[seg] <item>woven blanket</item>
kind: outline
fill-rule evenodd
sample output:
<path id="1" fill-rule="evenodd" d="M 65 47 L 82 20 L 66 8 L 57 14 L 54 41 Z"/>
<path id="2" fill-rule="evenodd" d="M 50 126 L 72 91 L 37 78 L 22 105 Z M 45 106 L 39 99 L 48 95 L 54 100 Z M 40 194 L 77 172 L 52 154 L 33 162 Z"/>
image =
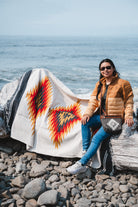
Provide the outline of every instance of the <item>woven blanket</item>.
<path id="1" fill-rule="evenodd" d="M 49 71 L 44 69 L 34 69 L 30 71 L 25 73 L 20 80 L 17 88 L 11 99 L 8 103 L 6 109 L 7 118 L 6 116 L 7 129 L 10 131 L 10 136 L 15 139 L 20 141 L 26 144 L 29 151 L 31 151 L 47 155 L 55 156 L 60 157 L 70 157 L 70 158 L 82 156 L 82 147 L 81 124 L 81 118 L 84 111 L 88 103 L 88 99 L 82 99 L 78 97 L 71 91 Z M 99 152 L 98 150 L 98 158 L 96 154 L 93 162 L 95 167 L 100 167 Z"/>

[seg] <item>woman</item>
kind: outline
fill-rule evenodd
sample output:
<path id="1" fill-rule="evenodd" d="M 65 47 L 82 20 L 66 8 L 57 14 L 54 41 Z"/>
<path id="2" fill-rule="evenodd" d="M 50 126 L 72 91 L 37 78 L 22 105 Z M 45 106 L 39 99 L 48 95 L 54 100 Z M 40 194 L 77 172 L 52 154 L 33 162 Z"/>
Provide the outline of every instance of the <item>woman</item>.
<path id="1" fill-rule="evenodd" d="M 67 171 L 72 174 L 74 174 L 86 171 L 86 164 L 92 157 L 96 152 L 101 142 L 112 135 L 106 132 L 105 132 L 101 124 L 100 115 L 100 108 L 104 109 L 108 115 L 117 115 L 121 116 L 126 124 L 130 127 L 134 124 L 133 117 L 133 94 L 131 86 L 129 82 L 125 80 L 119 78 L 119 74 L 116 69 L 114 63 L 109 59 L 103 59 L 99 65 L 100 75 L 100 79 L 97 83 L 89 101 L 88 106 L 83 116 L 81 121 L 82 125 L 82 137 L 83 153 L 83 157 L 73 165 L 67 168 Z M 100 128 L 97 132 L 93 137 L 90 144 L 91 134 L 90 128 L 96 129 Z"/>

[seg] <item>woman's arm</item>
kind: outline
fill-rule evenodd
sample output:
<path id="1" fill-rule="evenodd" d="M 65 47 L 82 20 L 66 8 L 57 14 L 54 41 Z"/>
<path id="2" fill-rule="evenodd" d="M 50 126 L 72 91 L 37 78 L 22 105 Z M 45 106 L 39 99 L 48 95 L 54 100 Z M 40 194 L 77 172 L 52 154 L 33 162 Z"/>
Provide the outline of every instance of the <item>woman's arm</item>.
<path id="1" fill-rule="evenodd" d="M 133 103 L 134 105 L 133 98 L 133 93 L 132 88 L 129 82 L 127 81 L 126 80 L 123 88 L 124 103 L 125 111 L 125 123 L 130 127 L 134 124 L 133 115 Z"/>

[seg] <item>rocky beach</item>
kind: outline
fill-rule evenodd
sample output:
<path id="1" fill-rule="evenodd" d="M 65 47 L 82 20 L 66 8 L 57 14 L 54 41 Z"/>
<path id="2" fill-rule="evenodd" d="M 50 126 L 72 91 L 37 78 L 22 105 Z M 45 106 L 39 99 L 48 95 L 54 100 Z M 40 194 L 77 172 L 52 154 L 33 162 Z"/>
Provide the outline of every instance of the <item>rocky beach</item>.
<path id="1" fill-rule="evenodd" d="M 26 151 L 26 148 L 24 144 L 10 138 L 0 139 L 0 207 L 35 207 L 39 206 L 44 207 L 52 206 L 57 207 L 107 207 L 131 207 L 129 206 L 138 207 L 138 173 L 135 171 L 117 171 L 115 176 L 111 176 L 103 174 L 99 174 L 91 169 L 90 166 L 87 166 L 87 171 L 84 173 L 76 175 L 70 175 L 65 169 L 77 160 L 75 159 L 69 159 L 57 158 Z"/>

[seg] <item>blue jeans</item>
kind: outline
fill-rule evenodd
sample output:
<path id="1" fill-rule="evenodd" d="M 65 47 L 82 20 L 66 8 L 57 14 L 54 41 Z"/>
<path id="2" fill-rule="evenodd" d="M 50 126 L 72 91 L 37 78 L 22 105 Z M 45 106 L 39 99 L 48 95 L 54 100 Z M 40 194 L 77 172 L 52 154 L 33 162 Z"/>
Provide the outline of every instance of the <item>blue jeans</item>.
<path id="1" fill-rule="evenodd" d="M 82 125 L 82 140 L 83 150 L 85 150 L 87 151 L 84 156 L 80 159 L 81 164 L 86 165 L 87 163 L 90 159 L 96 152 L 102 141 L 112 135 L 106 132 L 105 132 L 101 124 L 100 115 L 93 115 L 85 125 Z M 90 144 L 91 137 L 91 133 L 90 128 L 95 129 L 99 129 L 93 137 L 91 142 Z"/>

